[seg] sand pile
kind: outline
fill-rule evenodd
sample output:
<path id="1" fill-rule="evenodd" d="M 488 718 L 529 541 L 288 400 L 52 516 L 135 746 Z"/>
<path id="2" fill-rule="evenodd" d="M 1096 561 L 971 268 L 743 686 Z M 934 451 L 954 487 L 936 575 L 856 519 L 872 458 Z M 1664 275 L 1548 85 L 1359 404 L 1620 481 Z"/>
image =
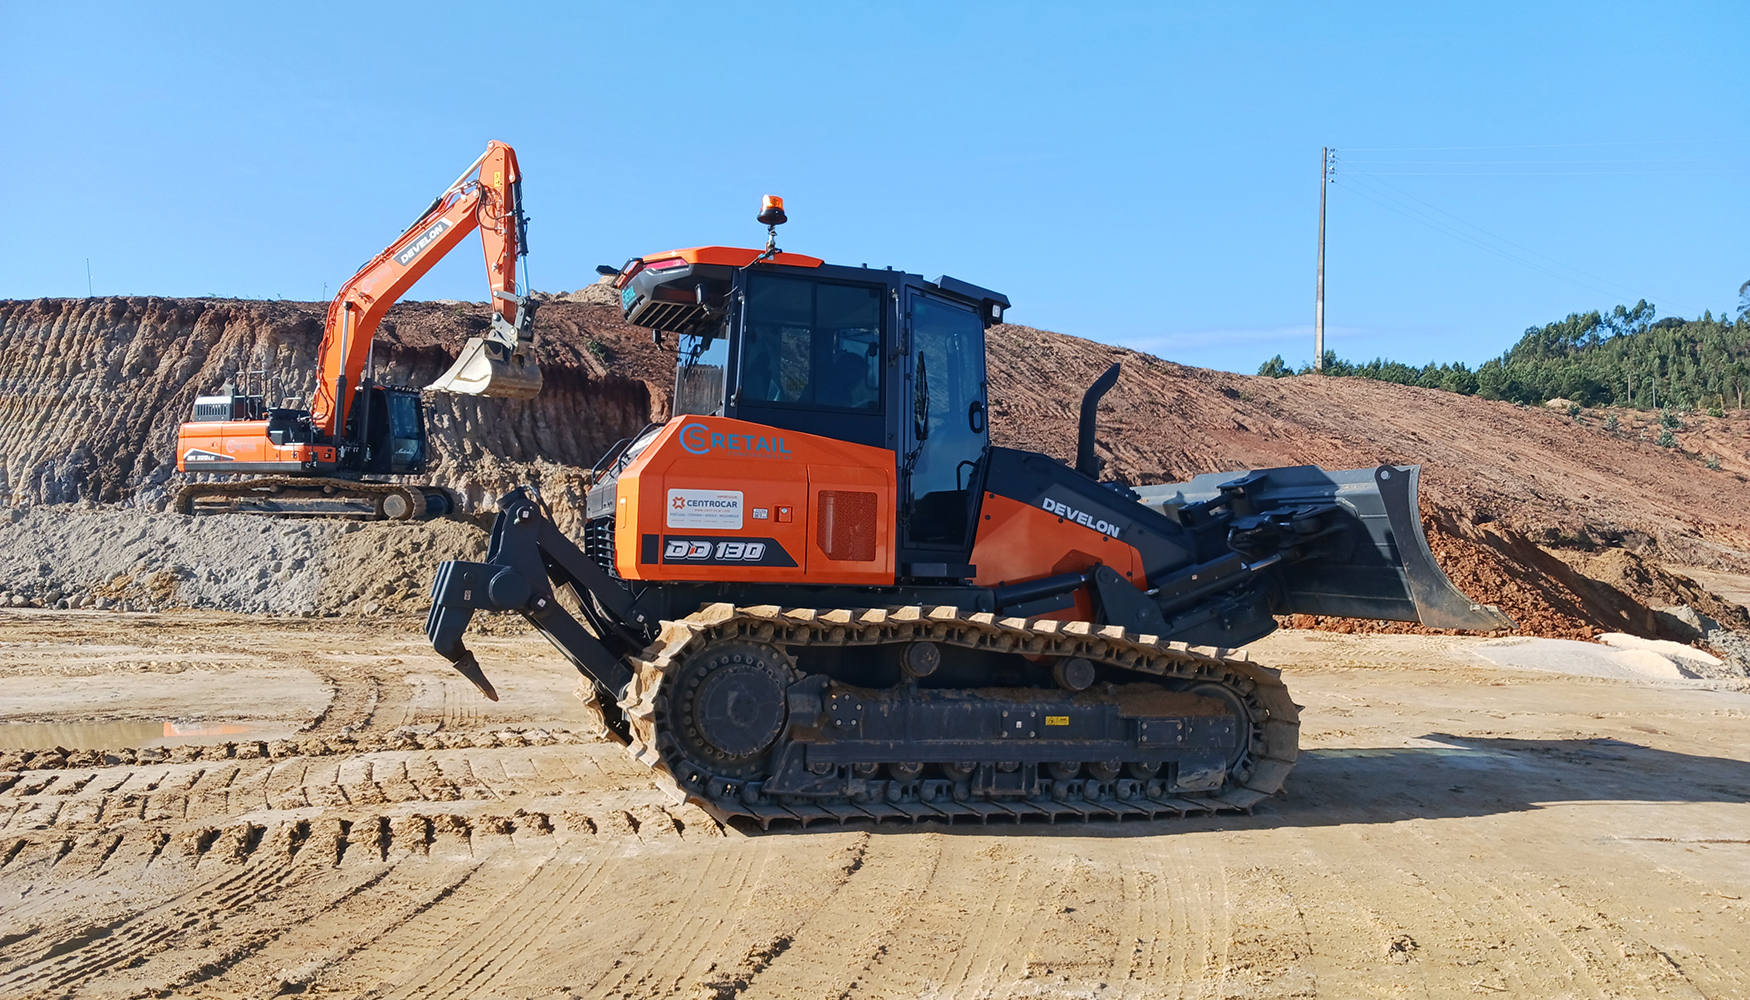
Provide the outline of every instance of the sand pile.
<path id="1" fill-rule="evenodd" d="M 423 610 L 436 563 L 449 558 L 477 559 L 485 554 L 485 533 L 471 524 L 448 520 L 414 523 L 269 518 L 245 515 L 183 516 L 128 507 L 87 505 L 40 505 L 0 511 L 0 602 L 7 606 L 151 611 L 182 607 L 260 613 L 331 615 Z"/>

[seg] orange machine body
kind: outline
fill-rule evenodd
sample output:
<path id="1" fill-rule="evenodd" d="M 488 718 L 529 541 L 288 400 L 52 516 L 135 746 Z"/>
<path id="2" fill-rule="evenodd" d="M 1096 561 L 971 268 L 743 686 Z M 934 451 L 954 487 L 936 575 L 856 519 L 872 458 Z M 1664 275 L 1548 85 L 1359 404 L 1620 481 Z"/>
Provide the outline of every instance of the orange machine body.
<path id="1" fill-rule="evenodd" d="M 893 451 L 727 418 L 689 415 L 673 418 L 619 475 L 615 488 L 615 569 L 627 580 L 889 585 L 895 581 L 896 463 Z"/>
<path id="2" fill-rule="evenodd" d="M 822 259 L 802 254 L 778 251 L 768 255 L 759 250 L 741 247 L 703 246 L 678 249 L 649 255 L 633 260 L 616 277 L 614 287 L 624 289 L 642 269 L 659 269 L 681 263 L 688 264 L 719 265 L 740 268 L 749 266 L 757 260 L 765 260 L 775 266 L 788 266 L 819 268 L 825 263 Z"/>
<path id="3" fill-rule="evenodd" d="M 177 446 L 179 471 L 215 471 L 250 473 L 291 473 L 323 469 L 336 464 L 336 447 L 294 442 L 279 444 L 270 439 L 268 420 L 196 420 L 180 424 Z"/>
<path id="4" fill-rule="evenodd" d="M 892 451 L 711 415 L 672 418 L 615 480 L 615 569 L 623 579 L 652 581 L 755 582 L 886 586 L 895 583 L 897 463 Z M 1109 565 L 1141 589 L 1147 585 L 1140 552 L 1074 510 L 1048 510 L 989 492 L 984 495 L 973 554 L 977 586 L 993 587 Z M 1089 618 L 1093 606 L 1085 588 L 1077 594 L 1077 607 L 1049 617 Z"/>
<path id="5" fill-rule="evenodd" d="M 988 491 L 984 495 L 971 560 L 977 571 L 974 584 L 985 587 L 997 587 L 1064 573 L 1085 571 L 1102 564 L 1113 568 L 1141 590 L 1148 587 L 1142 557 L 1136 548 L 1114 536 L 1118 529 L 1066 506 L 1050 510 Z M 1038 616 L 1066 620 L 1093 620 L 1093 603 L 1088 586 L 1075 591 L 1075 608 Z"/>

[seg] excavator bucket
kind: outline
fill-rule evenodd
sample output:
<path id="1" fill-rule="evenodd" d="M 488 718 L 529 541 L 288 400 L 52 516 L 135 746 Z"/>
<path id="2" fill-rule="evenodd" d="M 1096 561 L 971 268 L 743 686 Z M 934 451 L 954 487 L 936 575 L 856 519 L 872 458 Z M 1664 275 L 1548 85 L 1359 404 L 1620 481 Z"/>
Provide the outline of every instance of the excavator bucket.
<path id="1" fill-rule="evenodd" d="M 542 376 L 530 350 L 521 342 L 510 346 L 494 336 L 469 338 L 454 364 L 441 376 L 425 388 L 430 390 L 495 398 L 528 399 L 537 395 L 543 386 Z"/>

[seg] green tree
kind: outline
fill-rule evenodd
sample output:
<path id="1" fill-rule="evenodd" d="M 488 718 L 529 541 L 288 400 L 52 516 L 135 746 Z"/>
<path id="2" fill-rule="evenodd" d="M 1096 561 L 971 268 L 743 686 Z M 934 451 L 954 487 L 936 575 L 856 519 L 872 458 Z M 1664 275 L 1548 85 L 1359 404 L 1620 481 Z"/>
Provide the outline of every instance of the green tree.
<path id="1" fill-rule="evenodd" d="M 1275 378 L 1281 378 L 1294 374 L 1281 355 L 1277 354 L 1258 368 L 1257 375 Z"/>
<path id="2" fill-rule="evenodd" d="M 1656 308 L 1645 300 L 1604 311 L 1572 313 L 1561 320 L 1527 329 L 1511 348 L 1474 369 L 1460 363 L 1409 364 L 1381 357 L 1355 363 L 1326 351 L 1324 373 L 1336 377 L 1360 377 L 1535 405 L 1560 396 L 1589 407 L 1705 409 L 1710 406 L 1744 408 L 1750 384 L 1750 281 L 1739 289 L 1743 306 L 1734 320 L 1707 312 L 1694 321 L 1678 317 L 1656 318 Z M 1288 375 L 1288 368 L 1277 356 L 1260 369 L 1260 374 Z M 1310 374 L 1311 365 L 1302 365 L 1294 374 Z"/>

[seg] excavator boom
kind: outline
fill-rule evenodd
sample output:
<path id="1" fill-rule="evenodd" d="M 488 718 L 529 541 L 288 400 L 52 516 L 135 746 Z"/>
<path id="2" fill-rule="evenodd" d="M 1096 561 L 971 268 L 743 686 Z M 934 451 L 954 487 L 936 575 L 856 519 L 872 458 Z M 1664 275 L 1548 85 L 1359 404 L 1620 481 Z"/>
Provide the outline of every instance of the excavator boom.
<path id="1" fill-rule="evenodd" d="M 483 154 L 434 201 L 415 223 L 346 282 L 331 303 L 319 352 L 319 373 L 311 420 L 319 432 L 332 434 L 345 425 L 347 386 L 356 386 L 369 361 L 373 338 L 385 313 L 434 265 L 477 228 L 480 232 L 495 312 L 488 336 L 470 340 L 452 369 L 427 389 L 503 398 L 532 398 L 541 388 L 541 376 L 534 361 L 525 300 L 517 294 L 516 259 L 526 251 L 526 222 L 521 210 L 521 178 L 513 148 L 494 140 Z"/>

